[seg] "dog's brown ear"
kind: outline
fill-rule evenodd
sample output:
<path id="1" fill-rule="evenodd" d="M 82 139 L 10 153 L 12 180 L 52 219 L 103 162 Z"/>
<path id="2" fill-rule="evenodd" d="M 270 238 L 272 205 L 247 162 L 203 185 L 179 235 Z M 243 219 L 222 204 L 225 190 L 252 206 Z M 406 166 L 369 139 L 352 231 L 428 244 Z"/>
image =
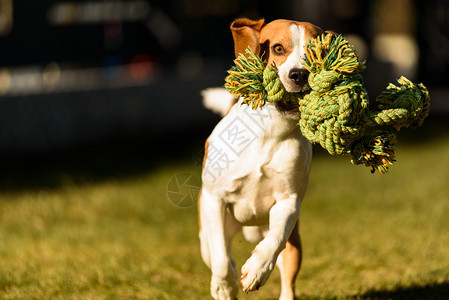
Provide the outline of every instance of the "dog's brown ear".
<path id="1" fill-rule="evenodd" d="M 264 18 L 256 21 L 244 18 L 235 20 L 230 27 L 234 41 L 235 53 L 236 57 L 241 53 L 245 53 L 245 51 L 249 46 L 256 55 L 258 55 L 260 51 L 260 45 L 259 41 L 261 29 L 265 23 Z"/>

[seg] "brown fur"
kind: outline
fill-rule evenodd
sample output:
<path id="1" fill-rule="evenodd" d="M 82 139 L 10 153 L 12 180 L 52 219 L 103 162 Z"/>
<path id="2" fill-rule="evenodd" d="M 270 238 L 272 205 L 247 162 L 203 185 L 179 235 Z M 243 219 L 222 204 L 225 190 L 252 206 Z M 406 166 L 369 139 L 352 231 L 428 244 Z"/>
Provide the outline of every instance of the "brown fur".
<path id="1" fill-rule="evenodd" d="M 306 38 L 313 38 L 325 32 L 322 29 L 310 23 L 304 22 L 299 22 L 281 19 L 265 24 L 263 19 L 256 21 L 245 19 L 237 19 L 231 24 L 230 28 L 233 36 L 235 48 L 235 52 L 236 58 L 240 53 L 244 53 L 248 47 L 257 55 L 263 54 L 263 59 L 267 61 L 267 66 L 276 65 L 282 65 L 293 50 L 293 47 L 290 36 L 279 34 L 280 32 L 284 32 L 293 24 L 301 25 L 305 30 Z M 272 46 L 278 44 L 284 47 L 285 53 L 282 55 L 277 55 L 273 53 Z"/>
<path id="2" fill-rule="evenodd" d="M 250 47 L 254 53 L 259 54 L 260 50 L 260 45 L 259 41 L 261 28 L 264 26 L 264 19 L 254 21 L 247 19 L 237 19 L 231 24 L 230 28 L 233 36 L 234 42 L 235 53 L 236 57 L 241 53 L 245 53 L 245 50 Z"/>

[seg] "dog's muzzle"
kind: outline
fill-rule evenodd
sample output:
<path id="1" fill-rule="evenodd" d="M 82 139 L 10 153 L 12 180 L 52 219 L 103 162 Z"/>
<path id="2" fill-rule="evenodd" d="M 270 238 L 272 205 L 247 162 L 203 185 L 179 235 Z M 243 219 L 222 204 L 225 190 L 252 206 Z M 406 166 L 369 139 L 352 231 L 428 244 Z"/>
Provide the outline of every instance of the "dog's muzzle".
<path id="1" fill-rule="evenodd" d="M 305 69 L 296 68 L 289 71 L 288 76 L 289 80 L 295 84 L 298 88 L 299 91 L 304 91 L 308 89 L 309 87 L 308 82 L 308 78 L 309 72 Z"/>

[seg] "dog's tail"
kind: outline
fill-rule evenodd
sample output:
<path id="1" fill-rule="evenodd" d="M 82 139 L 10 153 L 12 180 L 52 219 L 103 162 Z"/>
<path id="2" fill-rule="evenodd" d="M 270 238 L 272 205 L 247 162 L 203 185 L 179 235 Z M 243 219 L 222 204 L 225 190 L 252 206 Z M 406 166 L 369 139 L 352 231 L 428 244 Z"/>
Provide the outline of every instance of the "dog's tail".
<path id="1" fill-rule="evenodd" d="M 224 116 L 228 113 L 231 108 L 238 100 L 232 95 L 224 88 L 210 88 L 202 91 L 201 93 L 203 97 L 203 103 L 205 107 L 222 116 Z"/>

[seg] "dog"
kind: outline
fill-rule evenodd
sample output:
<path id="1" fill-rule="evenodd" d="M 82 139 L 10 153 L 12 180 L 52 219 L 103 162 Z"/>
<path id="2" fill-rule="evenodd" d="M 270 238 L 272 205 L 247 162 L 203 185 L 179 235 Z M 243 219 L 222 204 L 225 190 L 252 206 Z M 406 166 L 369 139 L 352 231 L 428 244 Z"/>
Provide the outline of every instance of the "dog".
<path id="1" fill-rule="evenodd" d="M 214 299 L 236 299 L 238 292 L 238 278 L 235 264 L 230 255 L 232 238 L 241 230 L 246 240 L 257 244 L 251 255 L 241 268 L 240 282 L 244 292 L 258 290 L 267 280 L 275 265 L 279 267 L 281 278 L 280 299 L 295 299 L 295 282 L 302 260 L 301 242 L 298 229 L 300 207 L 307 189 L 312 157 L 312 147 L 309 141 L 303 137 L 297 124 L 300 118 L 298 108 L 279 102 L 266 104 L 263 109 L 253 110 L 222 88 L 216 88 L 203 91 L 205 106 L 225 115 L 212 132 L 206 142 L 202 173 L 202 185 L 198 202 L 201 252 L 202 259 L 211 270 L 211 294 Z M 309 23 L 286 20 L 276 20 L 266 24 L 264 20 L 251 20 L 243 18 L 234 21 L 230 27 L 234 42 L 235 55 L 244 54 L 248 47 L 267 62 L 266 66 L 275 66 L 286 92 L 304 93 L 309 92 L 308 73 L 302 64 L 305 55 L 304 48 L 308 40 L 324 33 L 322 29 Z"/>

